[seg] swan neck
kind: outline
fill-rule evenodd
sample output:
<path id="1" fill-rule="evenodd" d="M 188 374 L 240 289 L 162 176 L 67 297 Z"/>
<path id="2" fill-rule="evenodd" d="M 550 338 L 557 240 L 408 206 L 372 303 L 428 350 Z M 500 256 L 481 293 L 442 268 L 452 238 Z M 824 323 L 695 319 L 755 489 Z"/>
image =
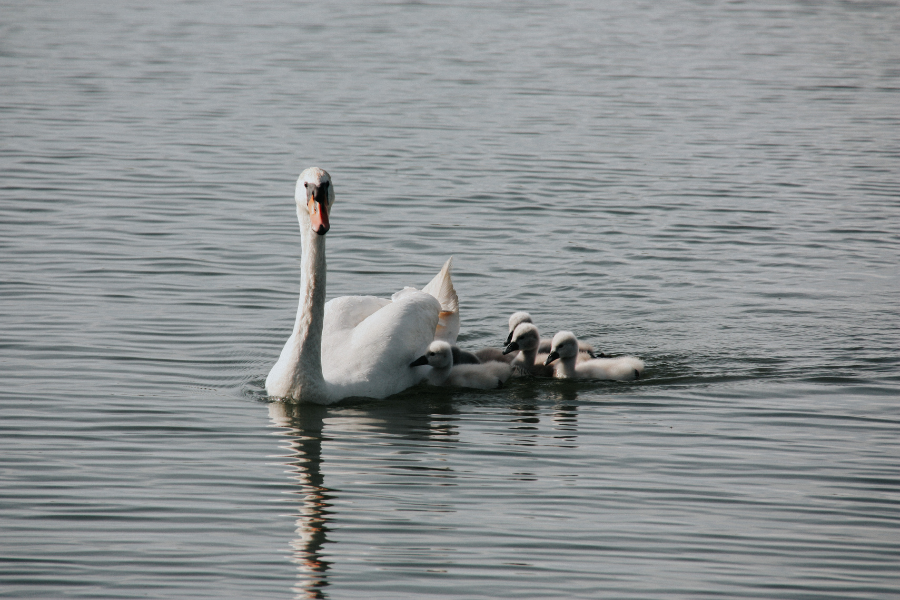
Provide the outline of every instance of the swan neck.
<path id="1" fill-rule="evenodd" d="M 527 366 L 529 369 L 534 366 L 537 353 L 537 348 L 533 348 L 528 350 L 521 350 L 520 353 L 525 366 Z"/>
<path id="2" fill-rule="evenodd" d="M 574 357 L 562 358 L 560 360 L 560 376 L 567 378 L 574 378 L 576 375 L 576 366 L 577 356 L 572 356 Z"/>
<path id="3" fill-rule="evenodd" d="M 316 234 L 309 228 L 304 226 L 303 218 L 300 218 L 302 247 L 301 252 L 301 280 L 299 304 L 294 329 L 294 337 L 296 341 L 299 360 L 294 376 L 295 382 L 294 389 L 299 389 L 302 396 L 308 397 L 323 394 L 325 385 L 322 369 L 321 350 L 326 289 L 325 236 Z"/>

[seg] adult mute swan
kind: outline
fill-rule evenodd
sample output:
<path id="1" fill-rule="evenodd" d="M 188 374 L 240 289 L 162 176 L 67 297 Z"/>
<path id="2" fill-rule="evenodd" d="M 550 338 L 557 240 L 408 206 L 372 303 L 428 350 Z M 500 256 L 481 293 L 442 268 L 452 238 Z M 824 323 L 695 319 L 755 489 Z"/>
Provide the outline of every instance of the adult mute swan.
<path id="1" fill-rule="evenodd" d="M 430 365 L 431 369 L 426 375 L 427 382 L 432 385 L 486 389 L 493 389 L 501 386 L 510 377 L 511 369 L 507 363 L 493 361 L 480 364 L 454 364 L 452 348 L 448 343 L 439 340 L 431 342 L 426 353 L 411 363 L 409 368 L 415 368 L 422 365 Z"/>
<path id="2" fill-rule="evenodd" d="M 523 311 L 519 311 L 512 314 L 509 318 L 508 322 L 509 334 L 506 341 L 507 346 L 512 340 L 513 334 L 518 325 L 525 323 L 533 323 L 532 316 L 527 312 Z M 595 353 L 593 346 L 585 342 L 579 341 L 578 344 L 579 348 L 579 352 L 586 354 L 587 357 L 579 357 L 579 361 L 587 358 L 604 357 L 603 352 Z M 541 338 L 537 351 L 540 353 L 546 354 L 550 352 L 551 348 L 551 339 L 547 338 Z"/>
<path id="3" fill-rule="evenodd" d="M 556 334 L 552 340 L 551 351 L 544 362 L 545 366 L 558 359 L 559 363 L 554 375 L 559 378 L 587 378 L 625 381 L 639 379 L 644 369 L 644 362 L 639 358 L 632 356 L 623 356 L 612 358 L 598 358 L 578 362 L 579 348 L 577 339 L 573 333 L 568 331 L 561 331 Z"/>
<path id="4" fill-rule="evenodd" d="M 303 171 L 297 181 L 295 196 L 301 236 L 301 281 L 299 306 L 292 333 L 266 380 L 266 390 L 270 396 L 324 404 L 330 404 L 347 397 L 385 398 L 420 382 L 427 370 L 408 366 L 436 339 L 455 342 L 459 329 L 458 299 L 450 277 L 451 259 L 422 291 L 407 287 L 388 299 L 365 296 L 339 297 L 325 303 L 326 281 L 325 236 L 330 227 L 330 212 L 335 197 L 331 178 L 325 170 L 313 167 Z"/>

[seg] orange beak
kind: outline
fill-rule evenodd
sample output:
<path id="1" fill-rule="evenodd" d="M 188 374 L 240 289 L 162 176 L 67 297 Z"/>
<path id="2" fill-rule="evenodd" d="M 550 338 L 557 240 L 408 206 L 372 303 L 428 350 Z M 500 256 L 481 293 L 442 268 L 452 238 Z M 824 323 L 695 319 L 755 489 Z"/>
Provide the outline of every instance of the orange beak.
<path id="1" fill-rule="evenodd" d="M 309 212 L 312 228 L 315 233 L 319 235 L 324 235 L 330 228 L 330 224 L 328 215 L 327 198 L 321 198 L 316 194 L 310 197 L 307 208 Z"/>

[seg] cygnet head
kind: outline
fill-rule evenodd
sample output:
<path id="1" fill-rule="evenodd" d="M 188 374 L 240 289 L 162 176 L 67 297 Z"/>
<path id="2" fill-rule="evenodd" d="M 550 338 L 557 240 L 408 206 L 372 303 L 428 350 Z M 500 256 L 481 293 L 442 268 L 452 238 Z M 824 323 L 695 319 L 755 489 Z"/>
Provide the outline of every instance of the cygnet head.
<path id="1" fill-rule="evenodd" d="M 540 343 L 540 336 L 537 328 L 533 323 L 523 322 L 518 325 L 512 333 L 503 354 L 507 354 L 514 351 L 519 350 L 527 352 L 537 350 Z"/>
<path id="2" fill-rule="evenodd" d="M 452 348 L 450 344 L 444 341 L 433 341 L 429 346 L 426 354 L 420 357 L 411 363 L 410 367 L 425 365 L 429 365 L 436 369 L 444 369 L 453 365 Z"/>
<path id="3" fill-rule="evenodd" d="M 330 228 L 329 216 L 335 197 L 330 175 L 322 169 L 317 167 L 310 167 L 303 171 L 298 178 L 295 191 L 295 200 L 297 204 L 299 218 L 303 224 L 318 235 L 324 235 Z"/>
<path id="4" fill-rule="evenodd" d="M 531 315 L 528 312 L 520 311 L 512 314 L 509 319 L 508 323 L 509 329 L 509 334 L 505 344 L 508 345 L 512 340 L 515 329 L 522 323 L 533 323 Z"/>
<path id="5" fill-rule="evenodd" d="M 557 359 L 565 360 L 577 357 L 579 350 L 577 337 L 570 331 L 560 331 L 554 337 L 551 344 L 551 351 L 543 364 L 547 365 Z"/>

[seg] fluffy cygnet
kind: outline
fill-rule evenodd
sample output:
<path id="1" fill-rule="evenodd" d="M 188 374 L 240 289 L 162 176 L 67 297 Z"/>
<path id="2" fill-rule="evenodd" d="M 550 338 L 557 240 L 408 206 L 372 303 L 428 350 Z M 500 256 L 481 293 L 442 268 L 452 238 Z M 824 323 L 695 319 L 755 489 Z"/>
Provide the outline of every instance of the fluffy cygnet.
<path id="1" fill-rule="evenodd" d="M 483 363 L 491 362 L 492 361 L 510 363 L 516 355 L 515 354 L 505 355 L 502 348 L 487 347 L 474 352 L 475 356 Z"/>
<path id="2" fill-rule="evenodd" d="M 409 365 L 413 367 L 427 364 L 433 367 L 425 377 L 429 384 L 437 386 L 465 387 L 469 388 L 490 389 L 501 387 L 510 376 L 512 370 L 508 364 L 501 362 L 488 362 L 480 364 L 462 364 L 454 366 L 452 347 L 444 341 L 433 341 L 429 346 L 426 354 L 420 357 Z"/>
<path id="3" fill-rule="evenodd" d="M 503 353 L 508 354 L 515 351 L 519 351 L 510 364 L 516 375 L 554 376 L 554 368 L 543 364 L 543 358 L 540 362 L 536 362 L 540 340 L 540 336 L 537 328 L 534 324 L 527 322 L 521 322 L 515 329 Z"/>
<path id="4" fill-rule="evenodd" d="M 635 356 L 623 356 L 612 358 L 597 358 L 579 362 L 577 359 L 579 352 L 578 340 L 572 332 L 562 331 L 555 335 L 552 341 L 551 351 L 543 363 L 548 365 L 559 358 L 559 362 L 555 370 L 555 376 L 559 378 L 587 378 L 625 381 L 639 379 L 644 369 L 644 362 Z"/>
<path id="5" fill-rule="evenodd" d="M 509 334 L 506 341 L 507 346 L 512 340 L 513 334 L 517 326 L 523 323 L 534 323 L 531 316 L 528 312 L 520 311 L 512 314 L 509 318 L 508 324 L 509 328 Z M 579 341 L 578 344 L 579 348 L 579 352 L 586 354 L 587 356 L 579 357 L 579 361 L 589 358 L 603 357 L 605 355 L 601 352 L 595 352 L 593 346 L 585 342 Z M 538 353 L 547 354 L 551 351 L 552 340 L 548 338 L 542 338 L 537 349 Z"/>
<path id="6" fill-rule="evenodd" d="M 479 364 L 483 361 L 474 353 L 460 349 L 458 346 L 453 345 L 451 347 L 453 362 L 454 365 L 471 364 Z"/>

